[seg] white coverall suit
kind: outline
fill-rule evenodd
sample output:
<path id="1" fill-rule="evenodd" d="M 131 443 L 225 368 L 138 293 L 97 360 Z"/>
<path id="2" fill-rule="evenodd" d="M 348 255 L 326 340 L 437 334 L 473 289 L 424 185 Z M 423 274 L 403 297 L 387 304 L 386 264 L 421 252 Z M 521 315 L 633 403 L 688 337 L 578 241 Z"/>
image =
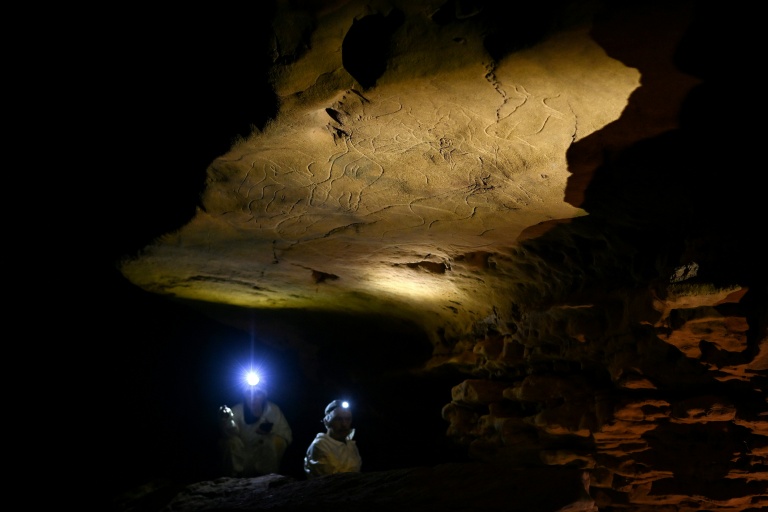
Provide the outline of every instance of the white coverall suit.
<path id="1" fill-rule="evenodd" d="M 263 413 L 255 423 L 248 424 L 245 420 L 243 403 L 239 403 L 232 407 L 232 417 L 222 419 L 222 430 L 224 434 L 222 441 L 223 462 L 224 470 L 229 476 L 246 477 L 260 476 L 271 473 L 278 473 L 285 450 L 292 441 L 292 431 L 280 408 L 272 402 L 266 401 Z M 263 426 L 272 422 L 271 430 L 265 432 Z"/>
<path id="2" fill-rule="evenodd" d="M 318 476 L 336 473 L 355 472 L 361 472 L 361 458 L 355 441 L 348 437 L 343 441 L 336 440 L 326 433 L 318 433 L 308 448 L 304 461 L 304 468 L 308 478 L 313 478 Z"/>

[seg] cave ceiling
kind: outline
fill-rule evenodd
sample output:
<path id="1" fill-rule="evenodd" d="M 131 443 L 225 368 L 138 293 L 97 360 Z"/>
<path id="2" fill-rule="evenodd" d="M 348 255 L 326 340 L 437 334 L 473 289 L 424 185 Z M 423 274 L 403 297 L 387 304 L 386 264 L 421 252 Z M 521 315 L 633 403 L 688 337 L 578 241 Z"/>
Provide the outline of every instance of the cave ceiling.
<path id="1" fill-rule="evenodd" d="M 279 100 L 279 112 L 269 124 L 239 141 L 211 163 L 198 211 L 190 223 L 158 240 L 120 269 L 133 283 L 152 292 L 207 303 L 271 309 L 305 309 L 395 314 L 419 323 L 434 337 L 462 338 L 480 325 L 511 322 L 510 311 L 551 290 L 542 288 L 541 279 L 548 272 L 541 255 L 531 254 L 521 242 L 590 214 L 584 207 L 584 192 L 603 156 L 676 127 L 682 99 L 699 81 L 672 66 L 672 56 L 687 24 L 686 12 L 667 9 L 664 26 L 652 33 L 653 57 L 610 53 L 593 35 L 592 11 L 563 1 L 525 9 L 458 2 L 319 2 L 325 9 L 289 11 L 291 3 L 279 3 L 274 24 L 272 84 Z M 636 18 L 605 19 L 603 31 L 647 40 L 647 12 Z M 544 257 L 564 261 L 579 251 L 566 236 Z M 544 288 L 564 288 L 571 284 L 551 275 Z"/>

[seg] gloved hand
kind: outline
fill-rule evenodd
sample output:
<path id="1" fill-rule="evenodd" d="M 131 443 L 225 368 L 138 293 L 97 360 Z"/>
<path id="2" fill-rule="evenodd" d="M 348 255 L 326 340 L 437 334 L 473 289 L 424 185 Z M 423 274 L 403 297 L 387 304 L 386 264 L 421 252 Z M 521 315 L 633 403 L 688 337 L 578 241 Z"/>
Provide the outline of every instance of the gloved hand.
<path id="1" fill-rule="evenodd" d="M 231 408 L 226 405 L 224 405 L 219 408 L 219 418 L 220 426 L 222 434 L 228 437 L 234 436 L 238 434 L 239 430 L 234 420 L 234 414 Z"/>

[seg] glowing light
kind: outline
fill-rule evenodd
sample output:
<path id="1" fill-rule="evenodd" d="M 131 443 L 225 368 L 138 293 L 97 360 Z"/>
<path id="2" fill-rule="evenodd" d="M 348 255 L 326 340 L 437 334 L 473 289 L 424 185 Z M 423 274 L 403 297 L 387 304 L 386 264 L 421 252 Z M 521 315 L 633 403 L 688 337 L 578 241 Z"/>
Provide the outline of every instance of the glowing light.
<path id="1" fill-rule="evenodd" d="M 249 386 L 256 386 L 261 380 L 260 376 L 254 371 L 252 370 L 246 373 L 245 379 Z"/>

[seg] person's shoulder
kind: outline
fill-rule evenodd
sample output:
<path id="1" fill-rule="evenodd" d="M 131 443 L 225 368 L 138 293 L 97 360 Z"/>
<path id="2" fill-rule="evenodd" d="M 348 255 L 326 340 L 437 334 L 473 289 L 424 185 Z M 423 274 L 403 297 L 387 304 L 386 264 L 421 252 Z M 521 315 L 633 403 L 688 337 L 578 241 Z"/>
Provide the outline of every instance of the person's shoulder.
<path id="1" fill-rule="evenodd" d="M 320 445 L 326 444 L 324 442 L 325 434 L 321 433 L 318 433 L 312 440 L 309 445 L 308 450 L 312 450 L 317 448 Z"/>
<path id="2" fill-rule="evenodd" d="M 328 446 L 337 447 L 343 446 L 348 444 L 342 441 L 335 439 L 330 435 L 326 433 L 321 433 L 323 434 L 318 434 L 317 439 L 317 443 Z"/>

